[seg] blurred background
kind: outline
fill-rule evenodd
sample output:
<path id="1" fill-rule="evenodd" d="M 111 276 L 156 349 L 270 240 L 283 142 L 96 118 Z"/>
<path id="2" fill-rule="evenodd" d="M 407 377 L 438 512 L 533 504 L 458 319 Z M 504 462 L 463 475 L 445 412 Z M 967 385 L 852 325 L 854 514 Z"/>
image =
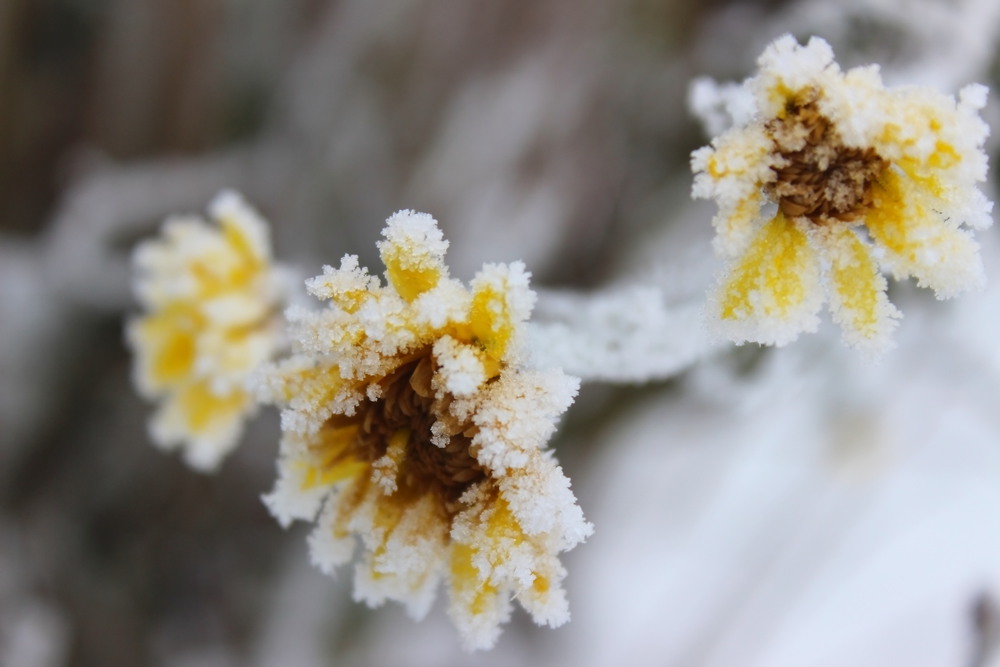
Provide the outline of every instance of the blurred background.
<path id="1" fill-rule="evenodd" d="M 689 152 L 709 140 L 685 102 L 692 77 L 743 80 L 766 44 L 784 32 L 826 37 L 844 67 L 880 62 L 886 82 L 928 84 L 950 93 L 975 80 L 997 88 L 1000 5 L 992 0 L 711 0 L 543 0 L 487 3 L 456 0 L 0 0 L 0 666 L 13 667 L 160 665 L 174 667 L 369 665 L 997 665 L 1000 636 L 1000 318 L 997 287 L 944 304 L 911 284 L 893 285 L 892 298 L 905 314 L 895 349 L 876 365 L 843 348 L 832 326 L 781 350 L 706 346 L 691 318 L 719 266 L 710 248 L 712 203 L 690 201 Z M 492 652 L 464 655 L 439 602 L 426 620 L 414 624 L 396 605 L 374 610 L 351 602 L 349 571 L 332 580 L 309 566 L 304 525 L 283 531 L 258 499 L 272 485 L 279 433 L 275 414 L 262 412 L 240 450 L 213 476 L 198 475 L 151 445 L 144 429 L 150 410 L 132 390 L 121 323 L 135 308 L 129 292 L 128 252 L 170 213 L 198 212 L 223 186 L 239 189 L 273 222 L 276 255 L 308 277 L 349 252 L 376 269 L 375 243 L 386 217 L 402 207 L 431 212 L 444 228 L 453 274 L 467 280 L 483 262 L 525 260 L 542 295 L 537 315 L 568 328 L 616 331 L 613 345 L 632 383 L 586 382 L 554 444 L 596 535 L 565 557 L 573 621 L 557 630 L 534 627 L 519 610 Z M 593 304 L 638 285 L 653 289 L 665 308 L 656 322 Z M 978 234 L 994 285 L 1000 264 L 996 229 Z M 584 366 L 569 369 L 593 381 L 611 375 Z M 983 115 L 996 128 L 998 106 L 993 99 Z"/>

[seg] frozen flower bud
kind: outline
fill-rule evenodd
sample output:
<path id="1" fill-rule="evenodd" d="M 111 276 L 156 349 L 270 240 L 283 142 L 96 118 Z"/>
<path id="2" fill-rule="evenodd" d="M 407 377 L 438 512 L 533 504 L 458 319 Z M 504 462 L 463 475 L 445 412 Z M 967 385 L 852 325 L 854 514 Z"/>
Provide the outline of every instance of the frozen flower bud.
<path id="1" fill-rule="evenodd" d="M 450 593 L 449 611 L 467 649 L 491 648 L 516 599 L 538 624 L 559 625 L 570 618 L 561 582 L 566 573 L 557 555 L 584 540 L 591 533 L 563 472 L 546 447 L 558 418 L 574 400 L 579 382 L 559 371 L 534 369 L 522 362 L 523 327 L 535 301 L 522 263 L 485 266 L 468 287 L 450 277 L 443 257 L 447 246 L 433 217 L 404 210 L 390 217 L 378 247 L 385 267 L 385 283 L 361 268 L 353 255 L 306 283 L 310 293 L 327 303 L 322 310 L 289 312 L 293 354 L 261 375 L 262 397 L 281 406 L 283 434 L 276 486 L 265 501 L 283 525 L 297 519 L 317 522 L 310 539 L 313 561 L 328 573 L 352 560 L 358 541 L 361 548 L 355 571 L 355 597 L 374 606 L 389 600 L 400 601 L 416 619 L 426 614 L 443 579 Z"/>
<path id="2" fill-rule="evenodd" d="M 713 222 L 717 232 L 716 248 L 729 262 L 708 302 L 718 330 L 735 341 L 782 345 L 819 326 L 817 314 L 825 302 L 848 344 L 876 352 L 887 347 L 900 313 L 887 299 L 884 270 L 897 279 L 915 277 L 920 286 L 932 288 L 939 298 L 949 298 L 984 282 L 978 246 L 970 230 L 990 226 L 992 205 L 976 185 L 986 178 L 987 160 L 982 147 L 989 131 L 979 115 L 988 91 L 981 85 L 968 86 L 955 98 L 919 87 L 886 89 L 875 66 L 841 71 L 827 42 L 815 37 L 804 47 L 787 34 L 769 46 L 759 60 L 760 73 L 744 82 L 738 98 L 754 100 L 754 115 L 738 114 L 737 124 L 692 155 L 695 198 L 713 198 L 720 208 Z M 695 100 L 710 98 L 701 88 Z"/>
<path id="3" fill-rule="evenodd" d="M 272 266 L 267 224 L 234 192 L 222 192 L 209 205 L 212 222 L 196 217 L 171 218 L 165 223 L 161 236 L 138 245 L 133 256 L 136 273 L 135 293 L 146 314 L 127 323 L 126 338 L 135 355 L 134 380 L 142 395 L 162 403 L 150 422 L 153 441 L 165 448 L 182 447 L 188 464 L 202 470 L 213 470 L 236 445 L 246 418 L 257 404 L 246 384 L 252 372 L 271 358 L 278 340 L 274 321 L 279 312 L 279 280 Z"/>

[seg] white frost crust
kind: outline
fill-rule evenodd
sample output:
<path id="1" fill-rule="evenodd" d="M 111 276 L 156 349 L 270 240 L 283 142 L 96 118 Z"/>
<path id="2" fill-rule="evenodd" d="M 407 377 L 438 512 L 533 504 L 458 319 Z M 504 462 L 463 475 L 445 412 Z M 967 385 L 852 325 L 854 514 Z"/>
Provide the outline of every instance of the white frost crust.
<path id="1" fill-rule="evenodd" d="M 585 382 L 639 383 L 670 378 L 680 373 L 718 348 L 718 341 L 705 335 L 703 303 L 669 304 L 662 291 L 651 287 L 630 286 L 613 289 L 598 293 L 541 292 L 537 317 L 528 324 L 526 350 L 530 363 L 537 367 L 551 366 L 561 368 Z"/>
<path id="2" fill-rule="evenodd" d="M 463 398 L 473 395 L 487 378 L 481 355 L 475 347 L 459 342 L 449 336 L 443 336 L 434 343 L 433 354 L 438 365 L 437 378 L 442 390 L 458 398 Z"/>
<path id="3" fill-rule="evenodd" d="M 386 221 L 386 226 L 382 233 L 385 240 L 377 243 L 378 249 L 383 252 L 391 246 L 399 246 L 413 249 L 442 262 L 450 242 L 443 238 L 443 234 L 439 228 L 437 222 L 431 215 L 411 210 L 400 210 L 390 216 Z"/>
<path id="4" fill-rule="evenodd" d="M 813 36 L 805 46 L 799 45 L 793 36 L 787 34 L 770 43 L 758 60 L 760 73 L 745 84 L 755 95 L 759 112 L 765 117 L 776 117 L 781 111 L 785 102 L 783 90 L 799 91 L 821 86 L 827 82 L 833 80 L 840 74 L 840 69 L 834 60 L 834 54 L 829 44 L 821 38 Z"/>
<path id="5" fill-rule="evenodd" d="M 570 482 L 549 451 L 536 450 L 528 454 L 531 462 L 527 467 L 531 474 L 525 474 L 515 471 L 501 479 L 499 486 L 503 497 L 510 507 L 525 534 L 531 536 L 545 536 L 553 541 L 554 551 L 559 552 L 569 550 L 589 537 L 593 531 L 593 525 L 586 521 L 570 487 Z"/>
<path id="6" fill-rule="evenodd" d="M 473 446 L 478 449 L 477 460 L 495 475 L 503 477 L 509 469 L 523 468 L 528 462 L 529 452 L 545 446 L 556 429 L 557 419 L 572 403 L 578 391 L 580 381 L 557 370 L 528 370 L 515 374 L 503 375 L 486 389 L 471 421 L 480 428 L 473 439 Z"/>

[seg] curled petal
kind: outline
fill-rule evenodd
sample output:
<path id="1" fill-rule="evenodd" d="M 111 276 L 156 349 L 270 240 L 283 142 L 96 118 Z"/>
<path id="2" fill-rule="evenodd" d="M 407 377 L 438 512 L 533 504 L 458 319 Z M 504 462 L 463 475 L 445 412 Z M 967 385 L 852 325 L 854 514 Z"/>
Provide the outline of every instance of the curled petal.
<path id="1" fill-rule="evenodd" d="M 469 316 L 469 325 L 474 336 L 490 357 L 497 361 L 503 361 L 515 340 L 515 336 L 523 323 L 529 316 L 534 304 L 535 296 L 528 286 L 529 275 L 521 262 L 515 262 L 510 265 L 487 264 L 477 275 L 471 283 L 472 299 Z"/>
<path id="2" fill-rule="evenodd" d="M 387 220 L 387 226 L 383 233 L 386 239 L 377 244 L 386 268 L 386 276 L 399 295 L 406 301 L 410 301 L 438 285 L 441 279 L 447 277 L 447 267 L 444 262 L 444 255 L 448 245 L 433 218 L 427 214 L 404 210 L 396 213 Z"/>

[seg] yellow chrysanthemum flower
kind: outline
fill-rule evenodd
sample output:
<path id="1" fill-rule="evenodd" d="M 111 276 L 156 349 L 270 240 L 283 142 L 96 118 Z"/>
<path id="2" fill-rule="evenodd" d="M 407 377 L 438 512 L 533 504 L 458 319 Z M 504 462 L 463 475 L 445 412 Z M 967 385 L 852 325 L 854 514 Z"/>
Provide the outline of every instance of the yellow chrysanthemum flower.
<path id="1" fill-rule="evenodd" d="M 279 309 L 279 281 L 272 266 L 267 224 L 235 193 L 223 192 L 209 206 L 214 225 L 194 216 L 167 220 L 161 237 L 139 244 L 132 258 L 137 272 L 135 294 L 147 313 L 127 323 L 126 337 L 135 354 L 134 379 L 142 395 L 162 402 L 149 427 L 155 443 L 166 448 L 182 446 L 187 463 L 198 469 L 211 470 L 236 446 L 245 420 L 257 404 L 246 385 L 251 373 L 271 357 L 278 341 L 274 321 Z"/>
<path id="2" fill-rule="evenodd" d="M 353 255 L 306 283 L 311 294 L 329 303 L 321 311 L 290 310 L 294 354 L 264 374 L 262 393 L 283 408 L 279 480 L 266 502 L 284 525 L 295 519 L 318 521 L 310 540 L 314 561 L 327 572 L 351 560 L 357 537 L 364 548 L 356 568 L 355 597 L 375 606 L 389 599 L 401 601 L 417 619 L 427 612 L 442 578 L 448 579 L 451 615 L 467 648 L 492 647 L 515 599 L 541 624 L 559 625 L 569 618 L 561 581 L 566 574 L 557 555 L 579 543 L 591 532 L 562 472 L 545 447 L 559 415 L 572 403 L 579 382 L 559 371 L 532 369 L 520 362 L 521 333 L 535 299 L 522 264 L 485 266 L 468 287 L 450 277 L 443 259 L 447 244 L 432 217 L 404 210 L 389 218 L 380 247 L 387 283 L 361 269 Z"/>
<path id="3" fill-rule="evenodd" d="M 730 110 L 738 123 L 692 156 L 695 197 L 712 198 L 718 203 L 716 247 L 730 262 L 710 299 L 710 309 L 722 333 L 740 343 L 747 341 L 781 345 L 818 326 L 817 314 L 826 301 L 848 344 L 875 351 L 885 348 L 900 314 L 887 298 L 883 268 L 897 279 L 916 277 L 919 285 L 932 288 L 939 298 L 949 298 L 984 282 L 978 247 L 970 230 L 990 226 L 992 205 L 977 187 L 986 177 L 987 159 L 982 148 L 989 129 L 979 116 L 988 92 L 982 85 L 967 86 L 955 99 L 920 87 L 885 89 L 875 65 L 841 72 L 826 41 L 815 37 L 804 47 L 786 35 L 767 48 L 759 61 L 760 71 L 733 94 Z"/>

